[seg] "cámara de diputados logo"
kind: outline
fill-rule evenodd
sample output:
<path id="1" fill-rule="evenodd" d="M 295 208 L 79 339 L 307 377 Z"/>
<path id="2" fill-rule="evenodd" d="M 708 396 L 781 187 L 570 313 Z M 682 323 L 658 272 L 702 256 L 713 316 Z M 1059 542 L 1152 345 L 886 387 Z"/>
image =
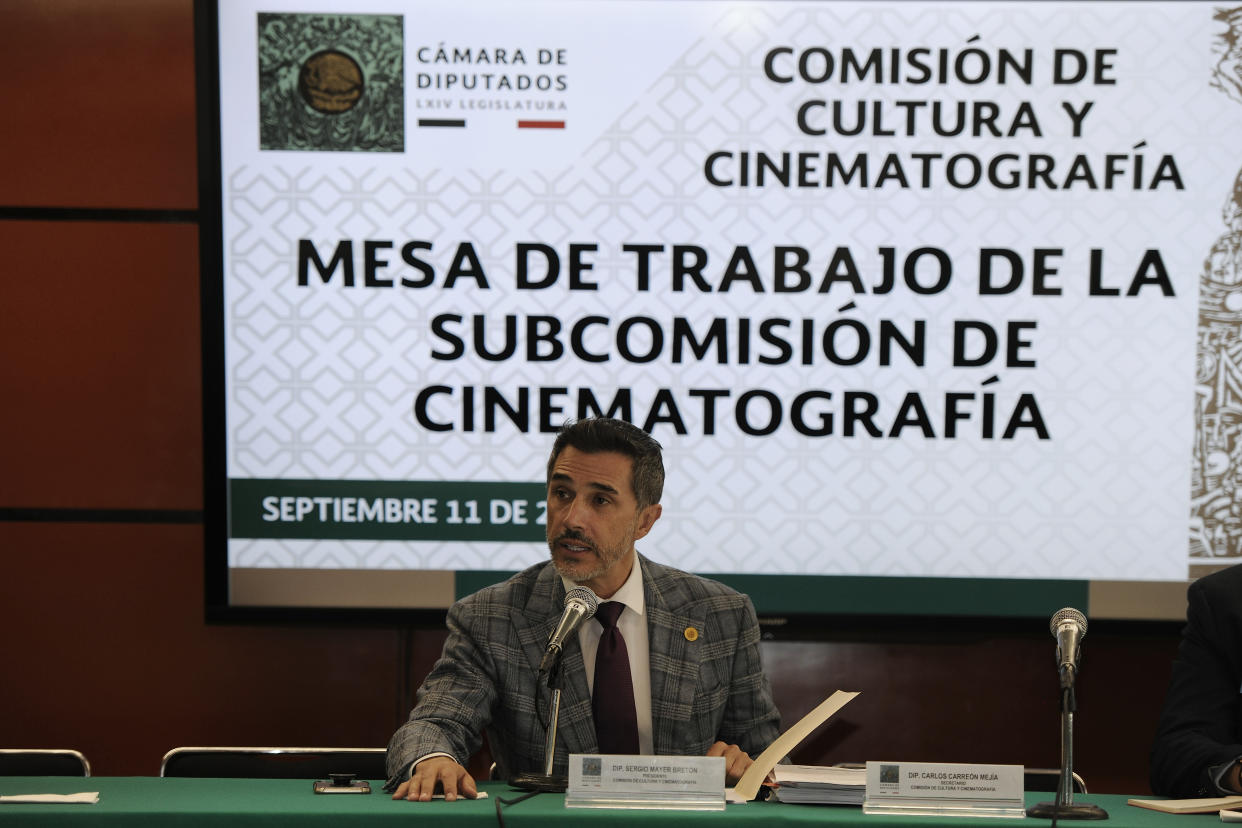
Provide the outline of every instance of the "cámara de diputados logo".
<path id="1" fill-rule="evenodd" d="M 401 15 L 259 13 L 258 18 L 260 149 L 270 150 L 378 152 L 402 152 L 404 148 L 404 60 L 403 21 Z"/>

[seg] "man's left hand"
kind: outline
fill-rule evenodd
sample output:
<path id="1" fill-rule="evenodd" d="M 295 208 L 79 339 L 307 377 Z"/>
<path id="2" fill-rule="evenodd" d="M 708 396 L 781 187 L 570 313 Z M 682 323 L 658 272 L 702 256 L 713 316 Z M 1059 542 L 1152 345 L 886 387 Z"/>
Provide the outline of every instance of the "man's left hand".
<path id="1" fill-rule="evenodd" d="M 734 786 L 741 777 L 754 761 L 735 744 L 727 744 L 722 741 L 716 741 L 708 750 L 705 756 L 723 756 L 725 760 L 726 786 Z"/>

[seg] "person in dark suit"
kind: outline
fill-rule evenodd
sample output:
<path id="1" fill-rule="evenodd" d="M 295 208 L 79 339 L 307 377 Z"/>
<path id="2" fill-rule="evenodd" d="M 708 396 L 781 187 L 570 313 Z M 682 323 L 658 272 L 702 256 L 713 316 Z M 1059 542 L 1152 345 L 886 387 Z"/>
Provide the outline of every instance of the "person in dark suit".
<path id="1" fill-rule="evenodd" d="M 593 418 L 570 424 L 559 432 L 549 460 L 546 532 L 552 559 L 456 602 L 447 615 L 449 634 L 442 655 L 419 689 L 415 709 L 389 742 L 387 789 L 397 798 L 426 801 L 440 787 L 448 799 L 476 796 L 477 788 L 463 765 L 479 746 L 486 729 L 498 777 L 544 772 L 545 723 L 551 695 L 537 674 L 548 638 L 562 616 L 567 586 L 586 585 L 601 599 L 624 602 L 617 626 L 625 635 L 632 667 L 639 753 L 724 756 L 728 781 L 735 782 L 760 752 L 779 735 L 779 717 L 760 661 L 758 621 L 749 598 L 719 583 L 652 562 L 634 549 L 659 518 L 664 474 L 658 442 L 621 419 Z M 553 773 L 566 774 L 569 753 L 600 753 L 592 701 L 595 655 L 601 631 L 598 614 L 566 642 L 562 665 L 563 686 Z"/>
<path id="2" fill-rule="evenodd" d="M 1242 781 L 1239 777 L 1242 759 L 1242 566 L 1234 566 L 1196 580 L 1188 589 L 1187 620 L 1151 752 L 1151 785 L 1154 793 L 1174 798 L 1212 797 L 1242 793 Z"/>

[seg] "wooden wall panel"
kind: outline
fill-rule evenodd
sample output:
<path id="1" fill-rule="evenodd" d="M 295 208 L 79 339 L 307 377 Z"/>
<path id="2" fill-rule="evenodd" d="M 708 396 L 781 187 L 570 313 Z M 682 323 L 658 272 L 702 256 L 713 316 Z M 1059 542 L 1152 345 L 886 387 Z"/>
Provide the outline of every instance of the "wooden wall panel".
<path id="1" fill-rule="evenodd" d="M 8 253 L 0 321 L 0 386 L 9 390 L 0 412 L 0 432 L 13 438 L 0 440 L 0 507 L 86 507 L 201 509 L 202 502 L 201 391 L 197 242 L 195 225 L 4 221 L 0 223 L 0 247 Z"/>
<path id="2" fill-rule="evenodd" d="M 764 642 L 765 663 L 786 725 L 795 722 L 834 689 L 859 690 L 862 694 L 794 753 L 794 761 L 810 764 L 879 760 L 1021 764 L 1034 767 L 1060 766 L 1060 716 L 1054 640 L 1037 620 L 1031 633 L 994 635 L 945 632 L 937 642 L 923 633 L 887 640 L 844 642 Z M 1148 754 L 1178 638 L 1167 632 L 1091 632 L 1083 643 L 1083 667 L 1077 690 L 1079 711 L 1076 715 L 1075 767 L 1094 792 L 1147 793 Z"/>
<path id="3" fill-rule="evenodd" d="M 163 752 L 177 745 L 195 744 L 384 746 L 395 727 L 397 711 L 393 701 L 401 659 L 396 630 L 357 628 L 206 626 L 203 621 L 202 538 L 198 526 L 156 526 L 0 523 L 5 575 L 0 580 L 0 603 L 9 640 L 0 690 L 0 742 L 5 746 L 74 747 L 86 753 L 97 775 L 155 775 Z"/>
<path id="4" fill-rule="evenodd" d="M 0 181 L 0 205 L 168 208 L 194 208 L 197 203 L 192 1 L 188 0 L 6 0 L 0 6 L 0 77 L 5 78 L 3 145 L 5 162 Z"/>

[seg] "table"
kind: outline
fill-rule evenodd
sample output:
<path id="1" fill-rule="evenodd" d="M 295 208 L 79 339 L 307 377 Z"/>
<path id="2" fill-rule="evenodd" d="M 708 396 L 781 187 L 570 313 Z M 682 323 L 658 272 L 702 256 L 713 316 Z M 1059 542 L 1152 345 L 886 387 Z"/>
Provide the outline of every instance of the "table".
<path id="1" fill-rule="evenodd" d="M 99 792 L 100 802 L 92 805 L 0 805 L 0 826 L 84 826 L 205 828 L 210 825 L 231 828 L 298 826 L 448 825 L 452 827 L 497 826 L 496 798 L 511 799 L 522 794 L 501 782 L 484 782 L 479 787 L 490 795 L 487 800 L 417 803 L 394 801 L 381 790 L 382 781 L 373 780 L 371 795 L 314 795 L 310 780 L 164 778 L 152 777 L 0 777 L 0 794 Z M 861 826 L 868 828 L 940 828 L 951 825 L 984 828 L 1047 825 L 1049 820 L 977 819 L 864 815 L 858 807 L 797 805 L 761 802 L 728 806 L 724 812 L 633 811 L 566 809 L 562 794 L 541 794 L 502 809 L 506 827 L 590 824 L 591 828 L 631 827 L 640 820 L 644 828 L 695 828 L 687 824 L 769 827 L 774 825 Z M 1180 828 L 1218 824 L 1215 815 L 1175 816 L 1127 805 L 1125 795 L 1077 795 L 1074 801 L 1098 804 L 1111 816 L 1100 828 Z M 1027 804 L 1050 800 L 1052 793 L 1027 793 Z"/>

